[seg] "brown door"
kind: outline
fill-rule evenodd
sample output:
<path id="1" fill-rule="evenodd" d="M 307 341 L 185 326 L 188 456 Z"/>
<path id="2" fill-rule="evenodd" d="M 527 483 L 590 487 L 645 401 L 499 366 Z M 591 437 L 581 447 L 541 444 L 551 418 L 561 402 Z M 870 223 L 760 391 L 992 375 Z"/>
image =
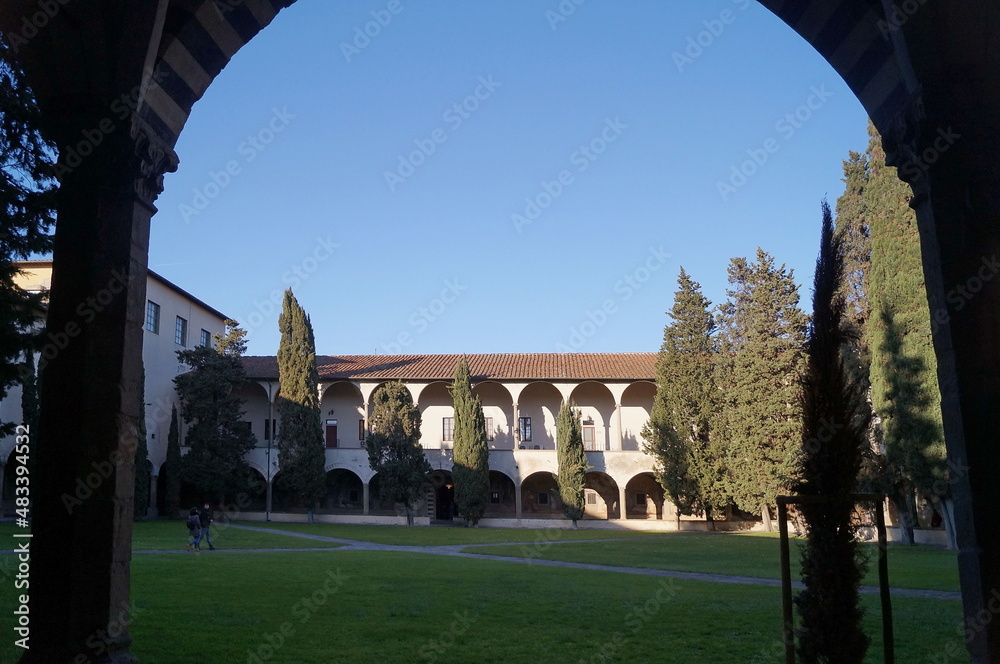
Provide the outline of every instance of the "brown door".
<path id="1" fill-rule="evenodd" d="M 337 420 L 326 420 L 326 448 L 337 448 Z"/>

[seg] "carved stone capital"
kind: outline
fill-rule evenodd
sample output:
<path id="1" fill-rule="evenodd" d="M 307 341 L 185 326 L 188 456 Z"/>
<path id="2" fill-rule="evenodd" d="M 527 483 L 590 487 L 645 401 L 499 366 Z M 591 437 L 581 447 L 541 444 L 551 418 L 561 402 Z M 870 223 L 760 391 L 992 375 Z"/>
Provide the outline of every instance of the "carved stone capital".
<path id="1" fill-rule="evenodd" d="M 151 206 L 163 190 L 163 177 L 165 173 L 176 171 L 179 161 L 175 151 L 164 142 L 151 127 L 139 118 L 135 118 L 132 125 L 131 134 L 133 149 L 135 180 L 135 193 L 140 200 Z"/>

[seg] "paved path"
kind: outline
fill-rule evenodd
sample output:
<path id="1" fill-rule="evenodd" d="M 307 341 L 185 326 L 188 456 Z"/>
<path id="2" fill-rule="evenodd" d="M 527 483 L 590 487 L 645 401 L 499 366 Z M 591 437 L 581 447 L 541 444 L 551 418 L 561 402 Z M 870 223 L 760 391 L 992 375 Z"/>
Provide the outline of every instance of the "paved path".
<path id="1" fill-rule="evenodd" d="M 216 550 L 212 553 L 228 553 L 331 551 L 381 551 L 415 553 L 507 562 L 598 571 L 605 571 L 629 574 L 723 583 L 775 587 L 781 587 L 780 579 L 719 574 L 689 572 L 548 560 L 530 557 L 511 557 L 471 553 L 467 549 L 484 546 L 534 546 L 539 542 L 526 542 L 442 545 L 433 546 L 393 545 L 329 537 L 268 528 L 230 524 L 230 528 L 290 536 L 304 539 L 341 545 L 335 548 L 239 549 Z M 896 588 L 891 588 L 892 597 L 903 597 L 946 600 L 961 600 L 960 592 Z M 567 543 L 621 541 L 627 538 L 609 538 L 597 540 L 561 540 L 551 543 L 558 544 Z M 879 594 L 879 588 L 874 586 L 861 586 L 860 592 L 864 594 Z M 187 553 L 180 550 L 142 550 L 133 553 Z M 794 588 L 802 588 L 801 582 L 793 581 Z"/>

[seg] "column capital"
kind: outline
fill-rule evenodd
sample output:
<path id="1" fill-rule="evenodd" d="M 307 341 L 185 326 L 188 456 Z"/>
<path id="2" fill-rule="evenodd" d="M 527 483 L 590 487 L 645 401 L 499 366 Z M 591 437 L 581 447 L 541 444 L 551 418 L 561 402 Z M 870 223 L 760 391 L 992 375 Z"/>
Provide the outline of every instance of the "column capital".
<path id="1" fill-rule="evenodd" d="M 135 194 L 144 203 L 151 206 L 164 188 L 163 177 L 165 173 L 176 171 L 180 160 L 175 151 L 164 142 L 149 125 L 136 116 L 132 122 L 131 135 L 133 150 L 133 168 L 135 175 Z"/>

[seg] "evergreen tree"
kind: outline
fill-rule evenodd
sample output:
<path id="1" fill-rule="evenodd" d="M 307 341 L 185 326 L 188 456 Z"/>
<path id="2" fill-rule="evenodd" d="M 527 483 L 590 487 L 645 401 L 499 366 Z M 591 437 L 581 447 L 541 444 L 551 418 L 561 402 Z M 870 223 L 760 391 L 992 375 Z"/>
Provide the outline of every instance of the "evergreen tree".
<path id="1" fill-rule="evenodd" d="M 134 520 L 140 520 L 146 516 L 149 508 L 149 501 L 151 476 L 148 465 L 148 455 L 145 398 L 145 372 L 143 368 L 140 386 L 140 411 L 137 436 L 137 446 L 134 458 Z"/>
<path id="2" fill-rule="evenodd" d="M 400 380 L 383 384 L 372 396 L 371 431 L 365 440 L 370 466 L 378 475 L 382 503 L 402 503 L 405 507 L 408 526 L 413 524 L 412 503 L 420 498 L 421 491 L 427 484 L 427 476 L 432 470 L 419 443 L 421 416 L 408 390 Z"/>
<path id="3" fill-rule="evenodd" d="M 473 394 L 468 360 L 463 356 L 456 364 L 452 393 L 454 408 L 454 463 L 452 471 L 455 495 L 455 503 L 459 513 L 469 523 L 476 525 L 483 515 L 488 503 L 490 486 L 489 479 L 489 455 L 483 410 L 480 398 Z"/>
<path id="4" fill-rule="evenodd" d="M 870 124 L 870 141 L 867 154 L 868 168 L 864 199 L 871 239 L 871 261 L 869 279 L 869 298 L 872 313 L 867 324 L 867 344 L 871 353 L 870 374 L 873 407 L 880 421 L 886 470 L 882 486 L 896 505 L 904 541 L 912 544 L 912 528 L 916 521 L 914 492 L 919 491 L 932 502 L 944 519 L 950 535 L 954 532 L 951 516 L 951 497 L 947 490 L 946 454 L 940 405 L 941 397 L 937 379 L 937 365 L 931 337 L 931 319 L 924 285 L 920 243 L 915 214 L 908 204 L 912 195 L 908 185 L 898 179 L 895 168 L 886 165 L 880 137 Z"/>
<path id="5" fill-rule="evenodd" d="M 180 500 L 182 461 L 182 457 L 180 449 L 180 440 L 177 406 L 172 405 L 171 416 L 164 469 L 166 476 L 164 502 L 165 513 L 170 518 L 176 518 L 180 510 Z"/>
<path id="6" fill-rule="evenodd" d="M 565 515 L 572 520 L 574 529 L 577 528 L 577 522 L 584 515 L 584 491 L 588 464 L 583 444 L 579 412 L 574 403 L 564 401 L 557 416 L 557 452 L 559 493 Z"/>
<path id="7" fill-rule="evenodd" d="M 711 421 L 717 408 L 718 395 L 713 376 L 715 320 L 709 310 L 711 303 L 701 293 L 700 286 L 681 268 L 673 306 L 668 314 L 674 321 L 665 327 L 656 367 L 657 388 L 649 420 L 642 430 L 646 450 L 655 460 L 657 477 L 677 511 L 677 518 L 703 511 L 710 517 L 712 508 L 724 506 L 724 499 L 717 495 L 719 483 L 718 470 L 710 448 Z"/>
<path id="8" fill-rule="evenodd" d="M 769 506 L 774 504 L 776 496 L 789 490 L 795 478 L 801 422 L 801 376 L 804 369 L 804 347 L 807 318 L 798 307 L 799 296 L 793 273 L 783 265 L 777 267 L 768 253 L 758 247 L 755 263 L 748 263 L 745 258 L 733 258 L 729 270 L 728 300 L 720 309 L 718 321 L 722 335 L 719 385 L 723 401 L 716 427 L 726 470 L 726 489 L 738 507 L 744 511 L 761 513 L 767 530 L 771 527 Z"/>
<path id="9" fill-rule="evenodd" d="M 863 611 L 858 593 L 865 567 L 852 519 L 854 505 L 850 497 L 856 486 L 864 449 L 868 446 L 867 432 L 870 415 L 864 385 L 853 378 L 849 365 L 850 346 L 844 321 L 848 302 L 841 284 L 845 276 L 841 235 L 834 236 L 832 214 L 824 200 L 820 255 L 816 267 L 812 317 L 808 342 L 808 366 L 803 389 L 803 418 L 800 481 L 795 488 L 799 494 L 823 500 L 799 506 L 806 523 L 806 542 L 802 552 L 802 571 L 805 588 L 795 599 L 802 619 L 798 634 L 798 653 L 803 664 L 830 662 L 857 664 L 864 661 L 869 642 L 862 625 Z"/>
<path id="10" fill-rule="evenodd" d="M 23 358 L 38 339 L 37 313 L 42 306 L 44 294 L 27 292 L 14 282 L 20 271 L 12 262 L 51 252 L 52 246 L 51 232 L 55 219 L 55 197 L 57 185 L 54 175 L 55 148 L 40 132 L 40 113 L 35 99 L 4 37 L 0 34 L 0 401 L 6 396 L 9 388 L 24 377 Z M 15 423 L 0 422 L 0 437 L 14 432 Z"/>
<path id="11" fill-rule="evenodd" d="M 38 418 L 40 413 L 39 394 L 39 378 L 36 369 L 33 351 L 29 350 L 25 353 L 25 361 L 22 366 L 22 371 L 20 381 L 22 389 L 21 403 L 22 417 L 22 422 L 26 424 L 32 432 L 37 431 Z"/>
<path id="12" fill-rule="evenodd" d="M 277 358 L 279 370 L 279 387 L 278 410 L 282 421 L 279 445 L 279 460 L 281 471 L 278 478 L 282 488 L 293 500 L 307 504 L 309 523 L 313 522 L 313 507 L 326 492 L 325 454 L 318 388 L 319 379 L 316 358 L 314 333 L 308 316 L 289 289 L 285 291 L 279 323 L 281 338 Z"/>
<path id="13" fill-rule="evenodd" d="M 182 476 L 205 494 L 213 496 L 219 504 L 225 502 L 225 495 L 233 496 L 245 490 L 249 467 L 244 457 L 256 444 L 255 438 L 244 420 L 243 403 L 239 391 L 248 381 L 240 358 L 245 350 L 245 334 L 236 321 L 227 320 L 227 334 L 215 336 L 215 348 L 203 346 L 177 352 L 179 360 L 192 369 L 188 372 L 173 379 L 182 405 L 182 416 L 188 427 L 186 441 L 191 450 L 182 459 Z"/>

